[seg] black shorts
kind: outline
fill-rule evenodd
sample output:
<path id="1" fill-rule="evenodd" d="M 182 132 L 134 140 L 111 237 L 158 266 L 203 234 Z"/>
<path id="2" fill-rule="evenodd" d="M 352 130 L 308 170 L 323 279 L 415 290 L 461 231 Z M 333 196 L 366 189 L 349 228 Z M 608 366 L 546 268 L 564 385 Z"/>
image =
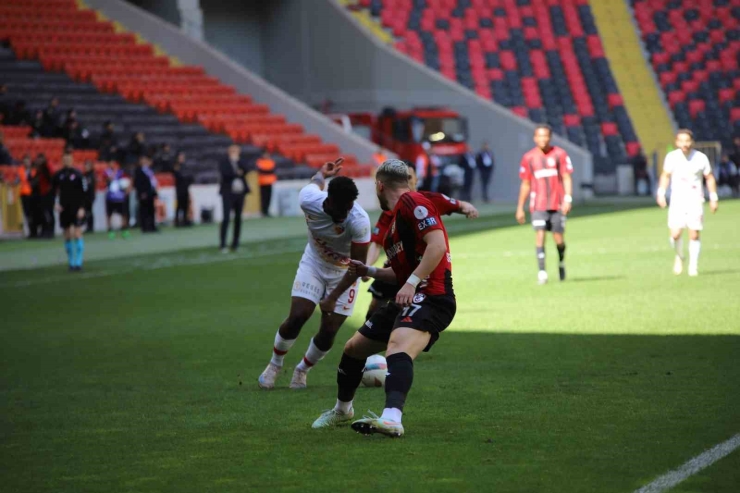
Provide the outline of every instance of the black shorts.
<path id="1" fill-rule="evenodd" d="M 115 213 L 125 216 L 128 215 L 128 211 L 126 210 L 125 206 L 128 202 L 122 202 L 106 201 L 106 216 L 110 216 Z"/>
<path id="2" fill-rule="evenodd" d="M 385 282 L 379 280 L 375 280 L 367 290 L 372 294 L 373 298 L 380 300 L 390 299 L 394 299 L 400 289 L 400 288 L 397 284 Z"/>
<path id="3" fill-rule="evenodd" d="M 555 210 L 549 210 L 547 211 L 535 211 L 531 213 L 532 225 L 535 230 L 541 230 L 550 231 L 554 233 L 564 233 L 565 230 L 566 216 L 559 211 Z"/>
<path id="4" fill-rule="evenodd" d="M 411 306 L 402 309 L 397 305 L 390 301 L 377 310 L 372 316 L 358 331 L 369 339 L 388 343 L 393 330 L 400 327 L 406 327 L 421 331 L 430 333 L 431 337 L 429 342 L 424 351 L 428 352 L 439 338 L 440 333 L 446 329 L 453 320 L 456 310 L 456 302 L 454 296 L 445 295 L 429 296 L 417 293 Z"/>
<path id="5" fill-rule="evenodd" d="M 59 218 L 60 220 L 60 226 L 65 229 L 72 227 L 81 227 L 84 221 L 84 216 L 82 219 L 78 218 L 78 212 L 80 207 L 65 207 L 60 214 Z"/>

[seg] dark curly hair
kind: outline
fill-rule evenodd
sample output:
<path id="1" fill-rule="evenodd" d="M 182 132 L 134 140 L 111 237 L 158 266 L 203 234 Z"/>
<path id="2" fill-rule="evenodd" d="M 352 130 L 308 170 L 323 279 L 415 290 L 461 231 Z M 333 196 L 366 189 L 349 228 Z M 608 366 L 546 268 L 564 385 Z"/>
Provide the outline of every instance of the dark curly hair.
<path id="1" fill-rule="evenodd" d="M 358 198 L 359 192 L 354 181 L 350 178 L 342 176 L 334 177 L 329 183 L 328 188 L 328 196 L 335 204 L 348 206 Z"/>

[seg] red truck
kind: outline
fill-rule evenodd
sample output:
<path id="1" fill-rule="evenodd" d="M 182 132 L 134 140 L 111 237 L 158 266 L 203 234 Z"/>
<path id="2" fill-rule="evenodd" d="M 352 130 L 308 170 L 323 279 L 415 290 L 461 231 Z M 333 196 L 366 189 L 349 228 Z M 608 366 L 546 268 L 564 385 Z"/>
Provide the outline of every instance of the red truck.
<path id="1" fill-rule="evenodd" d="M 468 151 L 467 136 L 467 120 L 454 111 L 443 108 L 417 108 L 400 111 L 387 108 L 378 115 L 367 112 L 328 115 L 337 123 L 341 125 L 348 131 L 352 131 L 397 154 L 402 159 L 414 164 L 418 155 L 424 152 L 422 144 L 429 143 L 432 152 L 438 155 L 444 164 L 459 163 L 464 153 Z"/>

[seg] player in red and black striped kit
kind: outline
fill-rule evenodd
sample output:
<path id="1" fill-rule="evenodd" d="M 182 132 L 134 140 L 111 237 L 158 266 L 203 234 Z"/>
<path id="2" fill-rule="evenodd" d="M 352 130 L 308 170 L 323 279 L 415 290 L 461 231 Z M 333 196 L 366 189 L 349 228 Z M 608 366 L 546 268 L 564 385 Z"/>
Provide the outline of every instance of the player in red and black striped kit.
<path id="1" fill-rule="evenodd" d="M 366 357 L 385 350 L 388 368 L 385 386 L 386 401 L 382 416 L 371 415 L 353 423 L 352 428 L 363 434 L 380 433 L 389 436 L 400 436 L 405 433 L 401 422 L 403 406 L 413 381 L 414 359 L 423 351 L 428 351 L 451 322 L 456 312 L 456 302 L 452 284 L 451 259 L 447 235 L 439 213 L 433 202 L 423 194 L 412 191 L 409 184 L 408 167 L 401 161 L 393 159 L 383 163 L 376 173 L 376 189 L 382 209 L 393 213 L 393 220 L 383 245 L 392 267 L 376 269 L 354 261 L 351 267 L 357 275 L 398 283 L 401 287 L 394 300 L 381 307 L 346 344 L 338 369 L 338 398 L 334 409 L 323 413 L 313 424 L 314 429 L 334 426 L 349 421 L 354 417 L 353 402 L 355 392 L 361 381 Z"/>
<path id="2" fill-rule="evenodd" d="M 535 148 L 525 153 L 521 161 L 519 173 L 522 181 L 520 191 L 516 219 L 521 224 L 525 223 L 524 203 L 529 196 L 531 221 L 536 234 L 536 248 L 538 263 L 538 283 L 545 284 L 549 278 L 545 269 L 545 251 L 544 247 L 546 231 L 551 231 L 559 253 L 559 276 L 561 281 L 565 281 L 565 266 L 564 262 L 565 250 L 564 234 L 566 218 L 572 207 L 572 178 L 573 167 L 569 157 L 563 149 L 550 145 L 552 130 L 548 125 L 537 125 L 534 135 Z"/>
<path id="3" fill-rule="evenodd" d="M 440 193 L 422 191 L 420 192 L 434 204 L 440 216 L 456 213 L 465 215 L 468 219 L 474 219 L 478 217 L 478 210 L 470 203 L 452 198 Z M 372 231 L 370 247 L 368 253 L 367 265 L 372 266 L 378 260 L 383 243 L 392 223 L 394 216 L 391 211 L 383 211 L 380 216 Z M 372 297 L 366 316 L 368 321 L 375 312 L 388 301 L 394 299 L 400 287 L 396 282 L 389 283 L 379 280 L 375 280 L 368 289 Z M 414 169 L 409 167 L 410 175 L 409 179 L 410 189 L 416 192 L 416 182 Z M 386 261 L 383 267 L 389 267 L 390 263 Z"/>

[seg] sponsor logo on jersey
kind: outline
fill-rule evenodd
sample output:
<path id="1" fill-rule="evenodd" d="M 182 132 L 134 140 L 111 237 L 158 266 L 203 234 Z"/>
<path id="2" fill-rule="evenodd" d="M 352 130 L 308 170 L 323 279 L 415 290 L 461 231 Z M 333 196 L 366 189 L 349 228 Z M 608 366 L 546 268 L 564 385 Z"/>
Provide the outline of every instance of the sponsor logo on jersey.
<path id="1" fill-rule="evenodd" d="M 534 172 L 534 175 L 537 179 L 550 177 L 557 176 L 558 173 L 556 169 L 542 169 Z"/>
<path id="2" fill-rule="evenodd" d="M 426 217 L 428 218 L 424 219 L 418 223 L 418 229 L 421 231 L 429 227 L 436 226 L 437 222 L 435 218 L 433 217 Z"/>
<path id="3" fill-rule="evenodd" d="M 441 194 L 442 196 L 443 197 L 452 204 L 455 205 L 457 202 L 457 200 L 449 197 L 450 196 L 444 195 L 446 194 Z"/>
<path id="4" fill-rule="evenodd" d="M 398 242 L 388 249 L 386 249 L 386 254 L 389 259 L 393 258 L 397 255 L 404 250 L 402 242 Z"/>
<path id="5" fill-rule="evenodd" d="M 421 206 L 417 206 L 414 210 L 414 215 L 418 220 L 425 219 L 428 215 L 428 211 L 426 207 L 419 205 Z"/>
<path id="6" fill-rule="evenodd" d="M 418 293 L 414 295 L 413 299 L 413 303 L 421 303 L 426 297 L 426 295 L 422 293 Z"/>
<path id="7" fill-rule="evenodd" d="M 413 322 L 412 318 L 407 316 L 408 317 L 404 317 L 401 321 L 401 323 L 413 323 Z"/>

